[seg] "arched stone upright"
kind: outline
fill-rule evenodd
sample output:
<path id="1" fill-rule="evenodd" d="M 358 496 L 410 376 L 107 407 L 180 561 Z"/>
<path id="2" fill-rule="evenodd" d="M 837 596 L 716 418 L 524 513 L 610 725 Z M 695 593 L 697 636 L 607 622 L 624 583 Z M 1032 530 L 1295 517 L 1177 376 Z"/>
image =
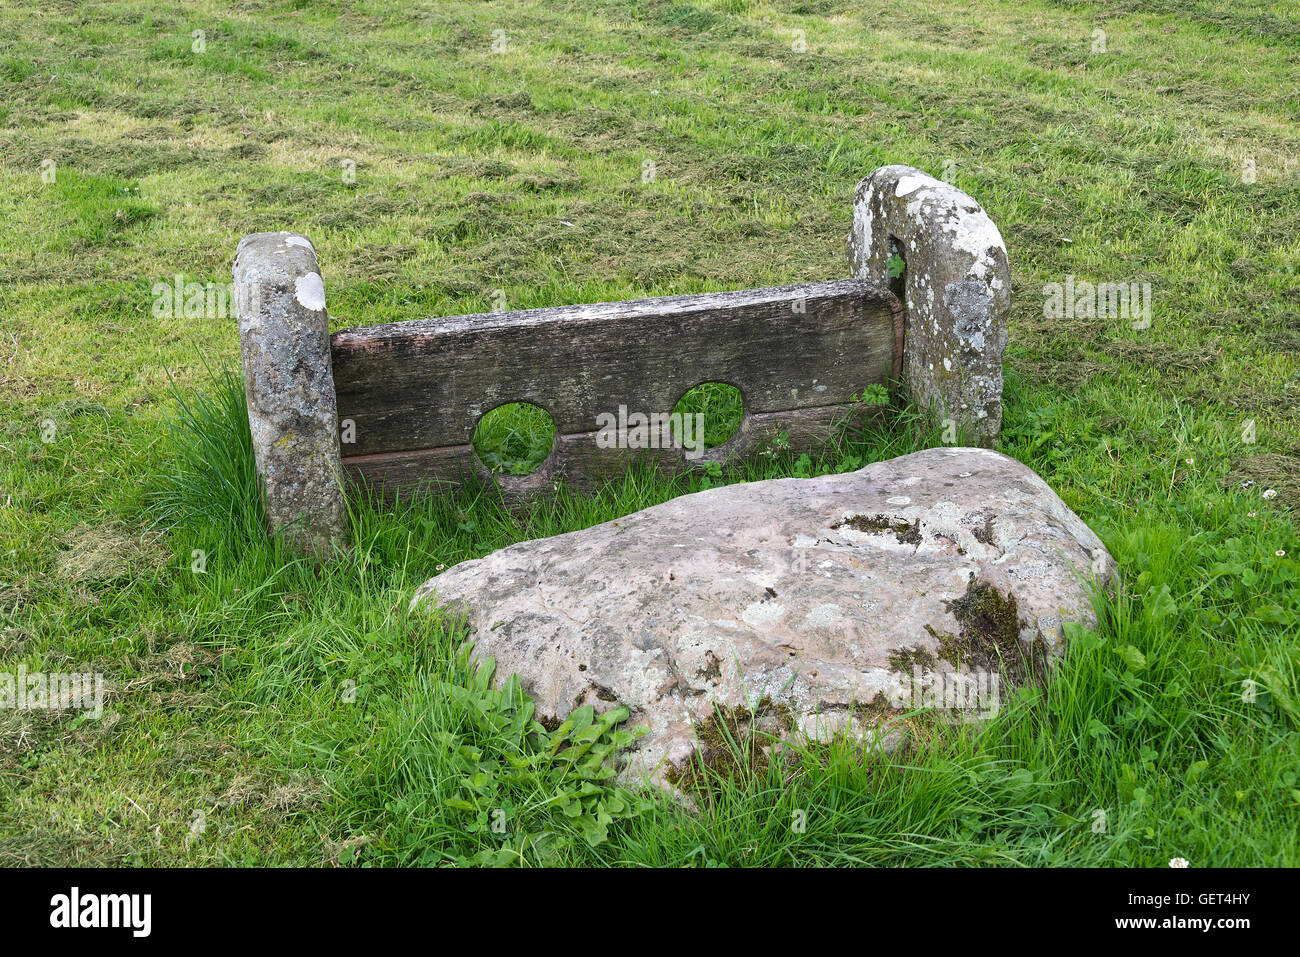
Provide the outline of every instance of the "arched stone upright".
<path id="1" fill-rule="evenodd" d="M 905 319 L 903 380 L 914 401 L 931 409 L 939 419 L 966 431 L 980 446 L 996 447 L 1001 425 L 1002 363 L 1010 299 L 1010 271 L 1006 249 L 1000 231 L 978 203 L 964 192 L 911 166 L 897 165 L 880 167 L 857 186 L 848 250 L 853 276 L 890 287 L 889 260 L 897 252 L 905 262 Z"/>
<path id="2" fill-rule="evenodd" d="M 258 473 L 264 484 L 266 510 L 272 532 L 283 533 L 295 550 L 323 559 L 347 542 L 347 516 L 341 481 L 342 474 L 336 398 L 324 288 L 314 248 L 305 236 L 286 232 L 250 234 L 240 242 L 233 270 L 247 406 Z"/>

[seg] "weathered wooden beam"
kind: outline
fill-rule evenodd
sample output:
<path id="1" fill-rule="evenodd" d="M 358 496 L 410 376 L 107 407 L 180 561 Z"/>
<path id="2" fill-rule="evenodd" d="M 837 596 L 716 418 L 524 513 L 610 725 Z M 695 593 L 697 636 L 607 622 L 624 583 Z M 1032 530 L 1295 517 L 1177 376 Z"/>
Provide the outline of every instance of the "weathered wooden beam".
<path id="1" fill-rule="evenodd" d="M 843 405 L 870 384 L 894 381 L 901 371 L 902 325 L 898 300 L 873 282 L 853 279 L 783 287 L 423 320 L 340 331 L 331 340 L 339 416 L 356 442 L 344 446 L 350 471 L 365 468 L 357 457 L 396 452 L 417 454 L 469 445 L 480 416 L 498 405 L 527 401 L 548 411 L 560 436 L 572 437 L 594 432 L 598 416 L 625 408 L 646 413 L 669 412 L 684 393 L 701 382 L 722 381 L 740 389 L 748 416 Z"/>
<path id="2" fill-rule="evenodd" d="M 822 407 L 746 415 L 737 433 L 727 442 L 696 457 L 686 456 L 680 445 L 639 450 L 602 448 L 595 432 L 557 436 L 549 458 L 529 475 L 491 474 L 468 444 L 430 449 L 379 453 L 347 457 L 342 460 L 349 479 L 380 494 L 450 491 L 473 479 L 487 486 L 496 485 L 507 502 L 516 502 L 548 490 L 560 479 L 573 488 L 590 491 L 602 480 L 620 475 L 634 460 L 647 461 L 668 474 L 757 451 L 781 433 L 793 449 L 812 449 L 833 435 L 839 427 L 862 416 L 862 411 L 841 406 Z"/>

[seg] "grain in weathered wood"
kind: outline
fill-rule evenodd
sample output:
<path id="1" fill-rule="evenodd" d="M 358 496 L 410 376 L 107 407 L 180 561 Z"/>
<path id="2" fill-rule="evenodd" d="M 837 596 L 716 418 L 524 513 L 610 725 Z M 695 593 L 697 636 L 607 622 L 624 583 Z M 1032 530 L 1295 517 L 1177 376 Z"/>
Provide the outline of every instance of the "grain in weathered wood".
<path id="1" fill-rule="evenodd" d="M 423 320 L 339 331 L 331 340 L 339 420 L 354 423 L 356 443 L 343 446 L 348 471 L 394 477 L 420 468 L 367 457 L 388 453 L 423 453 L 430 479 L 446 473 L 444 460 L 464 460 L 472 435 L 481 415 L 506 402 L 531 402 L 550 413 L 562 442 L 597 429 L 597 416 L 625 408 L 646 413 L 669 411 L 686 391 L 702 382 L 721 381 L 740 388 L 748 416 L 838 406 L 868 385 L 895 380 L 901 369 L 902 315 L 897 299 L 873 283 L 852 279 L 784 287 Z"/>
<path id="2" fill-rule="evenodd" d="M 727 442 L 691 459 L 680 447 L 636 450 L 599 448 L 596 432 L 557 436 L 549 458 L 528 476 L 493 475 L 484 467 L 469 444 L 433 449 L 344 457 L 343 464 L 348 478 L 381 494 L 449 491 L 473 479 L 487 486 L 496 484 L 507 501 L 515 502 L 551 489 L 557 480 L 582 490 L 591 490 L 603 480 L 617 476 L 634 460 L 648 461 L 667 474 L 745 456 L 768 446 L 780 434 L 794 450 L 813 448 L 847 425 L 859 424 L 875 410 L 837 406 L 823 407 L 746 415 L 735 435 Z"/>

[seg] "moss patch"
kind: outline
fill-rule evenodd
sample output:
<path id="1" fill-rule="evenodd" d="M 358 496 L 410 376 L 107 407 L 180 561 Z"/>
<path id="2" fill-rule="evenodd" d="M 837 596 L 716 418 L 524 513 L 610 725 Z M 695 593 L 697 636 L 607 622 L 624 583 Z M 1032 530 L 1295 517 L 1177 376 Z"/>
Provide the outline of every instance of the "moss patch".
<path id="1" fill-rule="evenodd" d="M 891 519 L 883 515 L 874 516 L 856 515 L 845 519 L 833 527 L 837 529 L 847 526 L 861 532 L 870 533 L 893 532 L 899 543 L 917 545 L 922 541 L 918 523 L 911 523 Z"/>
<path id="2" fill-rule="evenodd" d="M 1004 594 L 991 584 L 979 581 L 972 573 L 965 594 L 947 603 L 947 609 L 958 620 L 959 632 L 955 635 L 930 631 L 940 642 L 938 657 L 948 662 L 955 668 L 966 667 L 999 672 L 1014 684 L 1024 683 L 1032 677 L 1041 674 L 1046 665 L 1046 649 L 1039 639 L 1028 651 L 1019 638 L 1022 625 L 1015 596 L 1010 593 Z"/>
<path id="3" fill-rule="evenodd" d="M 915 669 L 926 671 L 933 669 L 935 662 L 934 656 L 923 648 L 917 646 L 901 649 L 889 656 L 889 663 L 892 670 L 907 673 Z"/>
<path id="4" fill-rule="evenodd" d="M 986 518 L 982 527 L 974 529 L 973 534 L 977 541 L 983 544 L 990 545 L 994 543 L 994 535 L 993 520 L 991 516 Z"/>
<path id="5" fill-rule="evenodd" d="M 696 675 L 717 684 L 721 677 L 721 659 L 711 650 L 706 650 L 705 655 L 706 662 L 705 667 L 697 670 Z"/>

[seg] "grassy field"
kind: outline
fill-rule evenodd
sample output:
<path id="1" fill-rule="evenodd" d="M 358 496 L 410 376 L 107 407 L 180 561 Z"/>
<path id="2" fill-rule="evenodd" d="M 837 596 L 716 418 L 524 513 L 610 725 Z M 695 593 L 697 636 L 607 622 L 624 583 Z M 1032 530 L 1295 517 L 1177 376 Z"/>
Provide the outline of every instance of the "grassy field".
<path id="1" fill-rule="evenodd" d="M 462 2 L 7 0 L 0 20 L 0 671 L 102 671 L 109 688 L 104 715 L 0 710 L 0 864 L 947 864 L 1300 865 L 1300 174 L 1300 15 L 1290 0 L 1118 0 L 1092 3 L 798 0 Z M 846 469 L 937 442 L 913 420 L 811 457 L 769 456 L 736 473 L 671 483 L 639 472 L 587 501 L 564 496 L 519 518 L 472 494 L 382 513 L 356 502 L 353 555 L 324 576 L 272 550 L 260 533 L 231 316 L 158 316 L 156 283 L 227 283 L 238 238 L 257 230 L 300 230 L 317 244 L 335 328 L 418 317 L 841 278 L 855 182 L 886 162 L 943 173 L 981 202 L 1004 232 L 1014 276 L 1003 450 L 1034 467 L 1108 544 L 1125 580 L 1098 633 L 1074 631 L 1066 659 L 1045 684 L 1024 690 L 987 726 L 862 763 L 846 748 L 807 753 L 798 771 L 723 775 L 700 795 L 698 815 L 610 783 L 599 762 L 631 733 L 607 717 L 593 751 L 576 758 L 583 721 L 542 732 L 514 684 L 494 692 L 439 621 L 405 613 L 413 589 L 441 568 L 525 538 L 588 526 L 711 482 Z M 1067 279 L 1151 283 L 1152 322 L 1045 316 L 1043 286 Z"/>

